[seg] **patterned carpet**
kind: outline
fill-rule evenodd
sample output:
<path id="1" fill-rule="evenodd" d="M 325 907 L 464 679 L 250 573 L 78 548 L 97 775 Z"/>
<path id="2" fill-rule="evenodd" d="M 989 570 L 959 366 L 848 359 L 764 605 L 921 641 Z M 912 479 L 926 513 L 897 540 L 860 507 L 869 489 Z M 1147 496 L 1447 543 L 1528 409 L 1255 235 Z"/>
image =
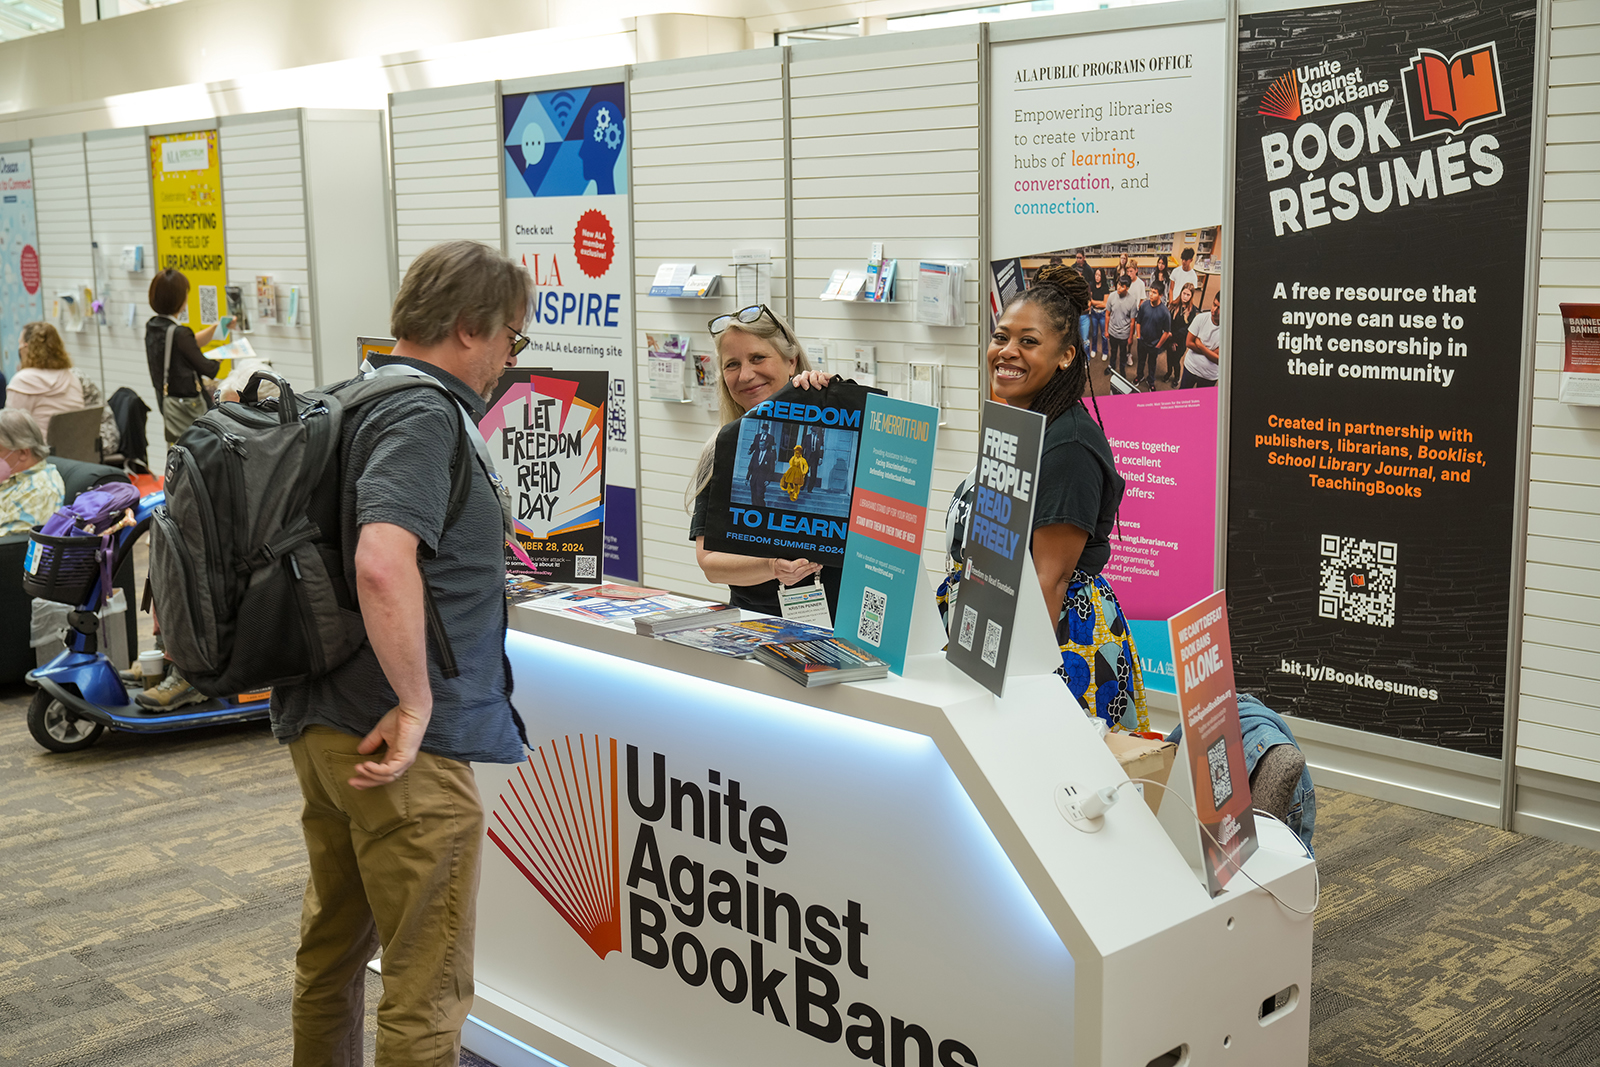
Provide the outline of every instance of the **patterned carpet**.
<path id="1" fill-rule="evenodd" d="M 298 795 L 289 761 L 262 726 L 225 728 L 152 739 L 112 734 L 78 755 L 47 755 L 25 728 L 27 690 L 0 690 L 0 1062 L 42 1067 L 277 1067 L 289 1061 L 290 970 L 305 863 L 297 822 Z M 1310 1063 L 1317 1065 L 1590 1067 L 1600 1061 L 1600 854 L 1328 790 L 1320 790 L 1317 841 L 1324 888 L 1317 924 Z M 369 1014 L 378 990 L 369 982 Z"/>

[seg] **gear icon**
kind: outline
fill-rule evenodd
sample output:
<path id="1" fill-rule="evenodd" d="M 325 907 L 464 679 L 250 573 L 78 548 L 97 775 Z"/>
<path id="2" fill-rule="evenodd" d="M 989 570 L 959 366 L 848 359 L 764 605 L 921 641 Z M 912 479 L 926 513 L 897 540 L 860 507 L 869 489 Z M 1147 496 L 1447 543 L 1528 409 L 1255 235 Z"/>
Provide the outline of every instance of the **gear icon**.
<path id="1" fill-rule="evenodd" d="M 619 148 L 623 139 L 623 132 L 619 125 L 610 125 L 605 128 L 604 143 L 608 149 L 615 150 Z M 597 129 L 597 136 L 599 132 Z"/>
<path id="2" fill-rule="evenodd" d="M 612 124 L 609 109 L 602 107 L 596 111 L 594 135 L 596 141 L 604 140 L 604 133 Z"/>

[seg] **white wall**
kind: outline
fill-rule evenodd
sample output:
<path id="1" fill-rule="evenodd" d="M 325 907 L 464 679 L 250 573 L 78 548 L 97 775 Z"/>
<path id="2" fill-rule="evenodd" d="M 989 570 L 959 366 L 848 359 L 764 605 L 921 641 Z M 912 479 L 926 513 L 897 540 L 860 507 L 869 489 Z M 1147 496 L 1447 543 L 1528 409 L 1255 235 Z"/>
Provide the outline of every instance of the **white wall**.
<path id="1" fill-rule="evenodd" d="M 875 345 L 880 386 L 905 382 L 908 361 L 937 362 L 943 365 L 944 391 L 923 560 L 929 571 L 942 576 L 944 565 L 944 510 L 955 487 L 974 465 L 977 450 L 979 310 L 977 290 L 980 216 L 979 186 L 978 27 L 961 28 L 793 47 L 791 72 L 796 328 L 802 338 L 827 338 L 845 355 L 858 343 Z M 967 327 L 932 327 L 915 322 L 917 264 L 921 258 L 967 261 Z M 863 269 L 874 240 L 885 242 L 885 255 L 900 260 L 896 303 L 881 305 L 818 299 L 834 268 Z"/>
<path id="2" fill-rule="evenodd" d="M 1600 123 L 1600 0 L 1554 0 L 1539 284 L 1524 633 L 1516 759 L 1522 783 L 1519 807 L 1539 821 L 1538 831 L 1561 833 L 1560 822 L 1600 829 L 1600 798 L 1578 783 L 1600 783 L 1600 408 L 1566 405 L 1556 400 L 1563 348 L 1560 303 L 1600 301 Z M 1539 773 L 1579 780 L 1564 782 L 1543 777 Z"/>
<path id="3" fill-rule="evenodd" d="M 501 247 L 500 154 L 494 82 L 482 83 L 396 94 L 390 104 L 395 226 L 398 272 L 401 279 L 418 253 L 446 239 L 478 240 L 497 249 Z"/>
<path id="4" fill-rule="evenodd" d="M 77 294 L 84 285 L 94 286 L 87 174 L 83 141 L 80 135 L 36 140 L 31 147 L 40 260 L 41 286 L 45 318 L 62 326 L 55 318 L 57 294 L 66 290 Z M 91 325 L 77 333 L 62 331 L 62 338 L 75 365 L 85 372 L 96 376 L 100 375 L 100 354 L 95 328 Z"/>
<path id="5" fill-rule="evenodd" d="M 92 133 L 85 137 L 93 237 L 100 250 L 100 295 L 108 307 L 107 325 L 98 331 L 102 389 L 107 399 L 122 386 L 135 390 L 154 413 L 146 426 L 147 440 L 152 429 L 159 445 L 162 431 L 158 402 L 150 381 L 144 346 L 145 325 L 151 314 L 148 304 L 148 287 L 155 270 L 147 138 L 142 128 Z M 142 271 L 131 272 L 120 269 L 121 248 L 128 245 L 143 245 L 145 259 Z M 128 308 L 134 308 L 133 326 L 128 326 Z M 159 454 L 151 456 L 152 463 L 159 461 Z"/>
<path id="6" fill-rule="evenodd" d="M 695 404 L 674 404 L 651 400 L 644 355 L 647 333 L 691 334 L 697 351 L 712 352 L 707 319 L 735 308 L 730 260 L 734 246 L 766 247 L 773 257 L 773 307 L 788 313 L 782 53 L 774 48 L 708 64 L 703 61 L 655 64 L 639 67 L 630 86 L 638 371 L 644 582 L 721 598 L 727 590 L 708 584 L 695 562 L 683 501 L 700 449 L 719 424 L 716 415 Z M 702 300 L 655 298 L 647 296 L 656 267 L 663 262 L 693 262 L 701 272 L 722 274 L 723 297 Z"/>

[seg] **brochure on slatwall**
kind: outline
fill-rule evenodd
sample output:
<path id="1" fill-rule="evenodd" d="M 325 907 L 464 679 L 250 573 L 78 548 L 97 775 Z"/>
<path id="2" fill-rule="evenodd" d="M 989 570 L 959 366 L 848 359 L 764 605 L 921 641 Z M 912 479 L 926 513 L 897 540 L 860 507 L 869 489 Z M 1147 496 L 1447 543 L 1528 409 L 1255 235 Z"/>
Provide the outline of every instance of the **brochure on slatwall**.
<path id="1" fill-rule="evenodd" d="M 662 635 L 664 640 L 736 658 L 750 658 L 760 645 L 799 640 L 817 640 L 830 638 L 831 632 L 825 628 L 775 617 L 764 617 L 739 622 L 670 632 Z"/>
<path id="2" fill-rule="evenodd" d="M 834 635 L 881 655 L 895 674 L 903 674 L 917 587 L 926 583 L 921 557 L 937 435 L 938 409 L 876 394 L 867 398 Z"/>
<path id="3" fill-rule="evenodd" d="M 801 389 L 788 385 L 719 432 L 709 487 L 705 549 L 752 556 L 794 559 L 837 565 L 843 560 L 864 404 L 871 390 L 852 381 L 835 379 L 824 389 Z"/>
<path id="4" fill-rule="evenodd" d="M 806 687 L 845 682 L 873 680 L 886 677 L 889 666 L 887 662 L 847 642 L 833 637 L 762 645 L 756 649 L 754 657 L 790 679 Z"/>
<path id="5" fill-rule="evenodd" d="M 964 563 L 954 618 L 946 620 L 950 635 L 946 656 L 951 663 L 998 696 L 1002 691 L 1017 609 L 1019 585 L 1024 579 L 1026 555 L 1030 549 L 1035 485 L 1038 473 L 1046 417 L 1041 414 L 989 401 L 984 402 L 973 504 L 963 547 Z"/>
<path id="6" fill-rule="evenodd" d="M 604 371 L 513 368 L 504 372 L 479 427 L 498 478 L 512 501 L 514 524 L 513 538 L 508 538 L 507 570 L 541 581 L 567 582 L 598 579 L 604 547 L 605 435 L 609 375 Z"/>
<path id="7" fill-rule="evenodd" d="M 1200 849 L 1209 890 L 1213 896 L 1222 891 L 1240 865 L 1254 853 L 1258 845 L 1234 679 L 1225 592 L 1220 590 L 1169 620 L 1186 759 L 1200 831 Z"/>

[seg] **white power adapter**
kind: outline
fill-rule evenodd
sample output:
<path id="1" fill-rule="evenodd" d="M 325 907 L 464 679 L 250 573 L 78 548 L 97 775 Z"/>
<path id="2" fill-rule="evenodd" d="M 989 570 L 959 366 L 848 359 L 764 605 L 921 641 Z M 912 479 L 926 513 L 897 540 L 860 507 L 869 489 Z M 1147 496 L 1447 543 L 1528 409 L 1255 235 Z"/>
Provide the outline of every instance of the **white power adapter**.
<path id="1" fill-rule="evenodd" d="M 1119 792 L 1117 786 L 1107 786 L 1092 791 L 1075 783 L 1061 783 L 1054 791 L 1056 805 L 1064 818 L 1075 828 L 1086 833 L 1096 833 L 1103 827 L 1105 812 L 1119 801 Z"/>

